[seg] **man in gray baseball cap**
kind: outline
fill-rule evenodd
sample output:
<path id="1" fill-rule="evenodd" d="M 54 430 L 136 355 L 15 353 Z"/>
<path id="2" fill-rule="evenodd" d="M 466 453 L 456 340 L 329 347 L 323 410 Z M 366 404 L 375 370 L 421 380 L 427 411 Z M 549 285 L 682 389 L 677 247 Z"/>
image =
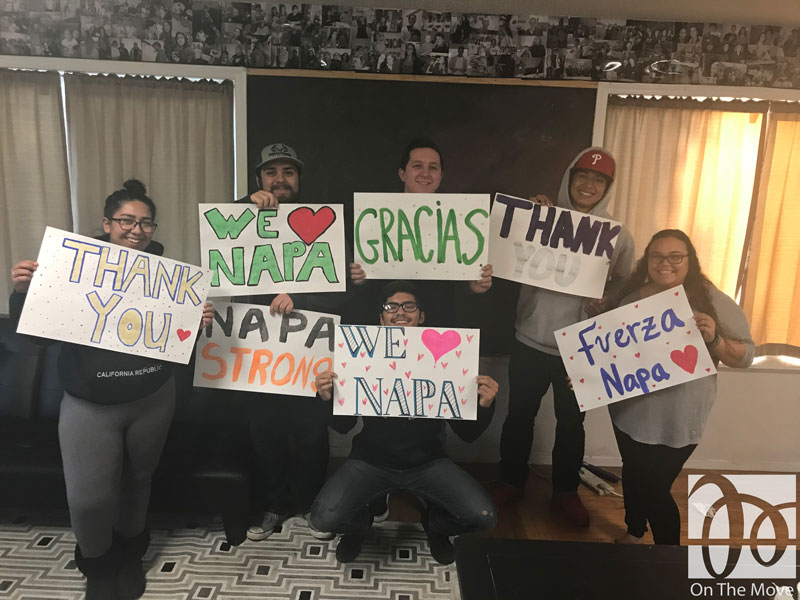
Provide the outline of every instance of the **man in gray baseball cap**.
<path id="1" fill-rule="evenodd" d="M 256 179 L 260 189 L 242 201 L 254 202 L 260 209 L 277 207 L 282 203 L 296 202 L 299 195 L 300 178 L 304 163 L 299 159 L 295 150 L 286 144 L 278 142 L 265 146 L 260 153 L 260 161 L 255 165 Z"/>

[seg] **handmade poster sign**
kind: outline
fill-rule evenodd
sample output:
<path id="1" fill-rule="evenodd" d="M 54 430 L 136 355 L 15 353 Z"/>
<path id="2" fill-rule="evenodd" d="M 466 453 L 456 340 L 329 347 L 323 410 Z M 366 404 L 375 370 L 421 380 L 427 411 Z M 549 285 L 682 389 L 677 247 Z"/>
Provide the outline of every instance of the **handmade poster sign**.
<path id="1" fill-rule="evenodd" d="M 184 364 L 189 362 L 202 315 L 203 304 L 208 294 L 209 274 L 198 267 L 49 227 L 45 231 L 38 259 L 39 266 L 31 282 L 17 331 L 25 334 Z"/>
<path id="2" fill-rule="evenodd" d="M 481 194 L 411 194 L 389 193 L 355 193 L 354 198 L 354 228 L 355 262 L 360 263 L 370 279 L 398 279 L 475 280 L 479 278 L 481 267 L 488 262 L 489 196 Z"/>
<path id="3" fill-rule="evenodd" d="M 378 416 L 476 420 L 477 416 L 477 381 L 479 357 L 479 330 L 417 327 L 398 327 L 339 325 L 334 352 L 334 371 L 337 375 L 334 386 L 333 413 L 344 415 Z"/>
<path id="4" fill-rule="evenodd" d="M 555 332 L 560 354 L 572 383 L 581 411 L 587 410 L 715 374 L 716 370 L 695 321 L 683 287 L 679 286 Z"/>
<path id="5" fill-rule="evenodd" d="M 288 204 L 275 209 L 259 209 L 252 204 L 199 204 L 202 265 L 212 272 L 211 296 L 234 296 L 269 293 L 299 293 L 345 291 L 346 262 L 342 204 L 300 205 Z"/>
<path id="6" fill-rule="evenodd" d="M 317 374 L 332 369 L 335 330 L 340 321 L 339 315 L 296 310 L 284 315 L 270 315 L 269 306 L 228 303 L 215 303 L 214 321 L 198 338 L 194 378 L 194 386 L 201 387 L 276 393 L 303 396 L 315 396 L 314 378 Z"/>
<path id="7" fill-rule="evenodd" d="M 553 206 L 547 206 L 528 200 L 496 193 L 491 215 L 490 251 L 489 262 L 493 265 L 494 276 L 534 286 L 585 297 L 598 298 L 602 297 L 612 256 L 622 225 L 615 221 Z"/>

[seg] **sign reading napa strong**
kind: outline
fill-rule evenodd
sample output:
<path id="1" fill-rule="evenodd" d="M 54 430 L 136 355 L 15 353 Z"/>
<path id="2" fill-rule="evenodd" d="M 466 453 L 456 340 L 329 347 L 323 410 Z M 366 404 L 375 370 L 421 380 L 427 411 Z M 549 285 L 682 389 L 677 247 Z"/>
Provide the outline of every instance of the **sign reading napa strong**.
<path id="1" fill-rule="evenodd" d="M 475 280 L 479 278 L 481 267 L 488 262 L 489 196 L 481 194 L 439 194 L 355 193 L 354 198 L 354 229 L 355 259 L 364 269 L 369 279 L 399 279 Z"/>

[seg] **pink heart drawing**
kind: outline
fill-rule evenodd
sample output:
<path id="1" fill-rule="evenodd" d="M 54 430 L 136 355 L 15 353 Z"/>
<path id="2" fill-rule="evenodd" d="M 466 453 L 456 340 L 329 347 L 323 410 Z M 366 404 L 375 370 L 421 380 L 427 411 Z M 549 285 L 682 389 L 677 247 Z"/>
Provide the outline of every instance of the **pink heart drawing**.
<path id="1" fill-rule="evenodd" d="M 710 372 L 711 369 L 710 368 L 706 368 L 705 370 L 706 372 Z"/>
<path id="2" fill-rule="evenodd" d="M 459 392 L 463 392 L 465 388 L 464 386 L 458 386 Z"/>
<path id="3" fill-rule="evenodd" d="M 425 355 L 423 354 L 418 354 L 417 359 L 419 362 Z"/>
<path id="4" fill-rule="evenodd" d="M 408 339 L 404 339 L 404 346 L 407 346 L 408 344 Z"/>
<path id="5" fill-rule="evenodd" d="M 345 401 L 344 398 L 339 398 L 338 401 L 339 405 L 342 406 L 343 406 Z"/>
<path id="6" fill-rule="evenodd" d="M 692 345 L 687 345 L 683 351 L 675 350 L 670 353 L 670 357 L 673 362 L 682 369 L 692 375 L 695 369 L 698 357 L 698 351 L 696 347 Z"/>
<path id="7" fill-rule="evenodd" d="M 362 404 L 365 405 L 366 405 L 367 401 L 367 399 L 365 398 L 363 399 L 362 400 Z"/>
<path id="8" fill-rule="evenodd" d="M 407 371 L 406 373 L 405 371 L 405 377 L 406 375 L 407 379 L 410 379 L 411 373 L 411 371 Z"/>
<path id="9" fill-rule="evenodd" d="M 448 411 L 447 407 L 444 407 L 442 410 L 442 412 L 446 414 Z"/>
<path id="10" fill-rule="evenodd" d="M 574 356 L 570 356 L 569 359 L 572 360 L 574 359 Z"/>
<path id="11" fill-rule="evenodd" d="M 580 381 L 580 383 L 584 383 L 584 379 L 582 378 L 578 381 Z"/>
<path id="12" fill-rule="evenodd" d="M 637 358 L 641 357 L 640 356 L 640 353 L 638 352 L 633 355 Z"/>
<path id="13" fill-rule="evenodd" d="M 458 350 L 455 352 L 457 357 L 460 358 L 462 353 L 462 351 L 460 350 Z"/>
<path id="14" fill-rule="evenodd" d="M 462 397 L 461 401 L 462 405 L 465 405 L 466 403 L 466 399 L 463 399 Z"/>
<path id="15" fill-rule="evenodd" d="M 428 407 L 429 411 L 432 410 L 433 406 L 433 404 L 428 404 Z"/>
<path id="16" fill-rule="evenodd" d="M 344 386 L 345 384 L 346 379 L 340 379 L 339 382 L 341 386 Z"/>
<path id="17" fill-rule="evenodd" d="M 189 330 L 178 329 L 176 332 L 178 337 L 180 341 L 184 341 L 191 335 L 191 331 Z"/>
<path id="18" fill-rule="evenodd" d="M 361 353 L 360 351 L 360 357 L 363 358 L 364 358 L 365 354 L 366 353 L 362 351 Z"/>
<path id="19" fill-rule="evenodd" d="M 443 362 L 441 363 L 442 367 L 446 369 L 448 365 L 448 363 L 447 362 Z"/>
<path id="20" fill-rule="evenodd" d="M 368 364 L 365 368 L 366 371 L 368 372 L 370 370 L 371 366 L 369 365 Z"/>
<path id="21" fill-rule="evenodd" d="M 446 353 L 456 348 L 461 342 L 461 337 L 459 333 L 453 330 L 448 330 L 441 334 L 435 330 L 431 329 L 427 329 L 421 333 L 421 341 L 432 354 L 435 363 Z"/>
<path id="22" fill-rule="evenodd" d="M 372 387 L 373 391 L 376 391 L 378 387 L 378 384 L 372 384 Z"/>
<path id="23" fill-rule="evenodd" d="M 468 343 L 471 343 L 472 339 L 473 339 L 474 335 L 466 335 Z"/>
<path id="24" fill-rule="evenodd" d="M 388 394 L 388 389 L 383 389 L 384 394 Z"/>
<path id="25" fill-rule="evenodd" d="M 344 343 L 338 343 L 338 346 L 341 348 L 343 348 Z"/>
<path id="26" fill-rule="evenodd" d="M 396 361 L 393 361 L 393 362 L 389 364 L 390 368 L 394 370 L 396 369 Z"/>
<path id="27" fill-rule="evenodd" d="M 410 390 L 408 391 L 406 391 L 406 395 L 407 397 L 410 396 L 411 392 Z"/>
<path id="28" fill-rule="evenodd" d="M 466 375 L 469 370 L 470 369 L 462 369 L 462 375 Z"/>
<path id="29" fill-rule="evenodd" d="M 346 362 L 342 362 L 341 364 L 343 368 L 345 368 L 347 363 Z"/>

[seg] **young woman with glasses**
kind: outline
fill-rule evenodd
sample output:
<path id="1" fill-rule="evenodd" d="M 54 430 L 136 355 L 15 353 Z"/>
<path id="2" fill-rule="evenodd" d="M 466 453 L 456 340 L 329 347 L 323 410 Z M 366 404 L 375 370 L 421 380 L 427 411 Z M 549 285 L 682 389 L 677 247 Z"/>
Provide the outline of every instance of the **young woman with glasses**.
<path id="1" fill-rule="evenodd" d="M 622 474 L 627 532 L 616 542 L 625 543 L 642 543 L 648 522 L 656 544 L 680 544 L 680 515 L 670 490 L 681 469 L 700 441 L 707 418 L 716 396 L 716 374 L 608 405 L 623 464 Z M 683 285 L 693 311 L 696 324 L 715 363 L 721 362 L 732 367 L 746 367 L 751 364 L 755 348 L 744 313 L 734 301 L 715 287 L 701 271 L 696 251 L 688 236 L 680 230 L 668 229 L 654 235 L 630 278 L 622 289 L 620 305 L 629 304 L 679 285 Z"/>
<path id="2" fill-rule="evenodd" d="M 58 369 L 64 392 L 59 415 L 59 436 L 71 522 L 77 542 L 75 553 L 76 565 L 87 578 L 86 600 L 138 599 L 146 589 L 141 560 L 150 542 L 146 521 L 152 475 L 158 463 L 171 422 L 175 404 L 175 390 L 171 363 L 82 345 L 64 343 L 59 356 Z M 140 181 L 130 180 L 106 199 L 102 223 L 105 234 L 100 239 L 124 247 L 160 256 L 164 247 L 151 239 L 156 228 L 156 208 Z M 11 272 L 14 291 L 9 305 L 12 318 L 19 319 L 29 286 L 38 265 L 34 260 L 24 260 L 14 265 Z M 208 326 L 213 318 L 213 306 L 206 302 L 200 327 Z"/>

